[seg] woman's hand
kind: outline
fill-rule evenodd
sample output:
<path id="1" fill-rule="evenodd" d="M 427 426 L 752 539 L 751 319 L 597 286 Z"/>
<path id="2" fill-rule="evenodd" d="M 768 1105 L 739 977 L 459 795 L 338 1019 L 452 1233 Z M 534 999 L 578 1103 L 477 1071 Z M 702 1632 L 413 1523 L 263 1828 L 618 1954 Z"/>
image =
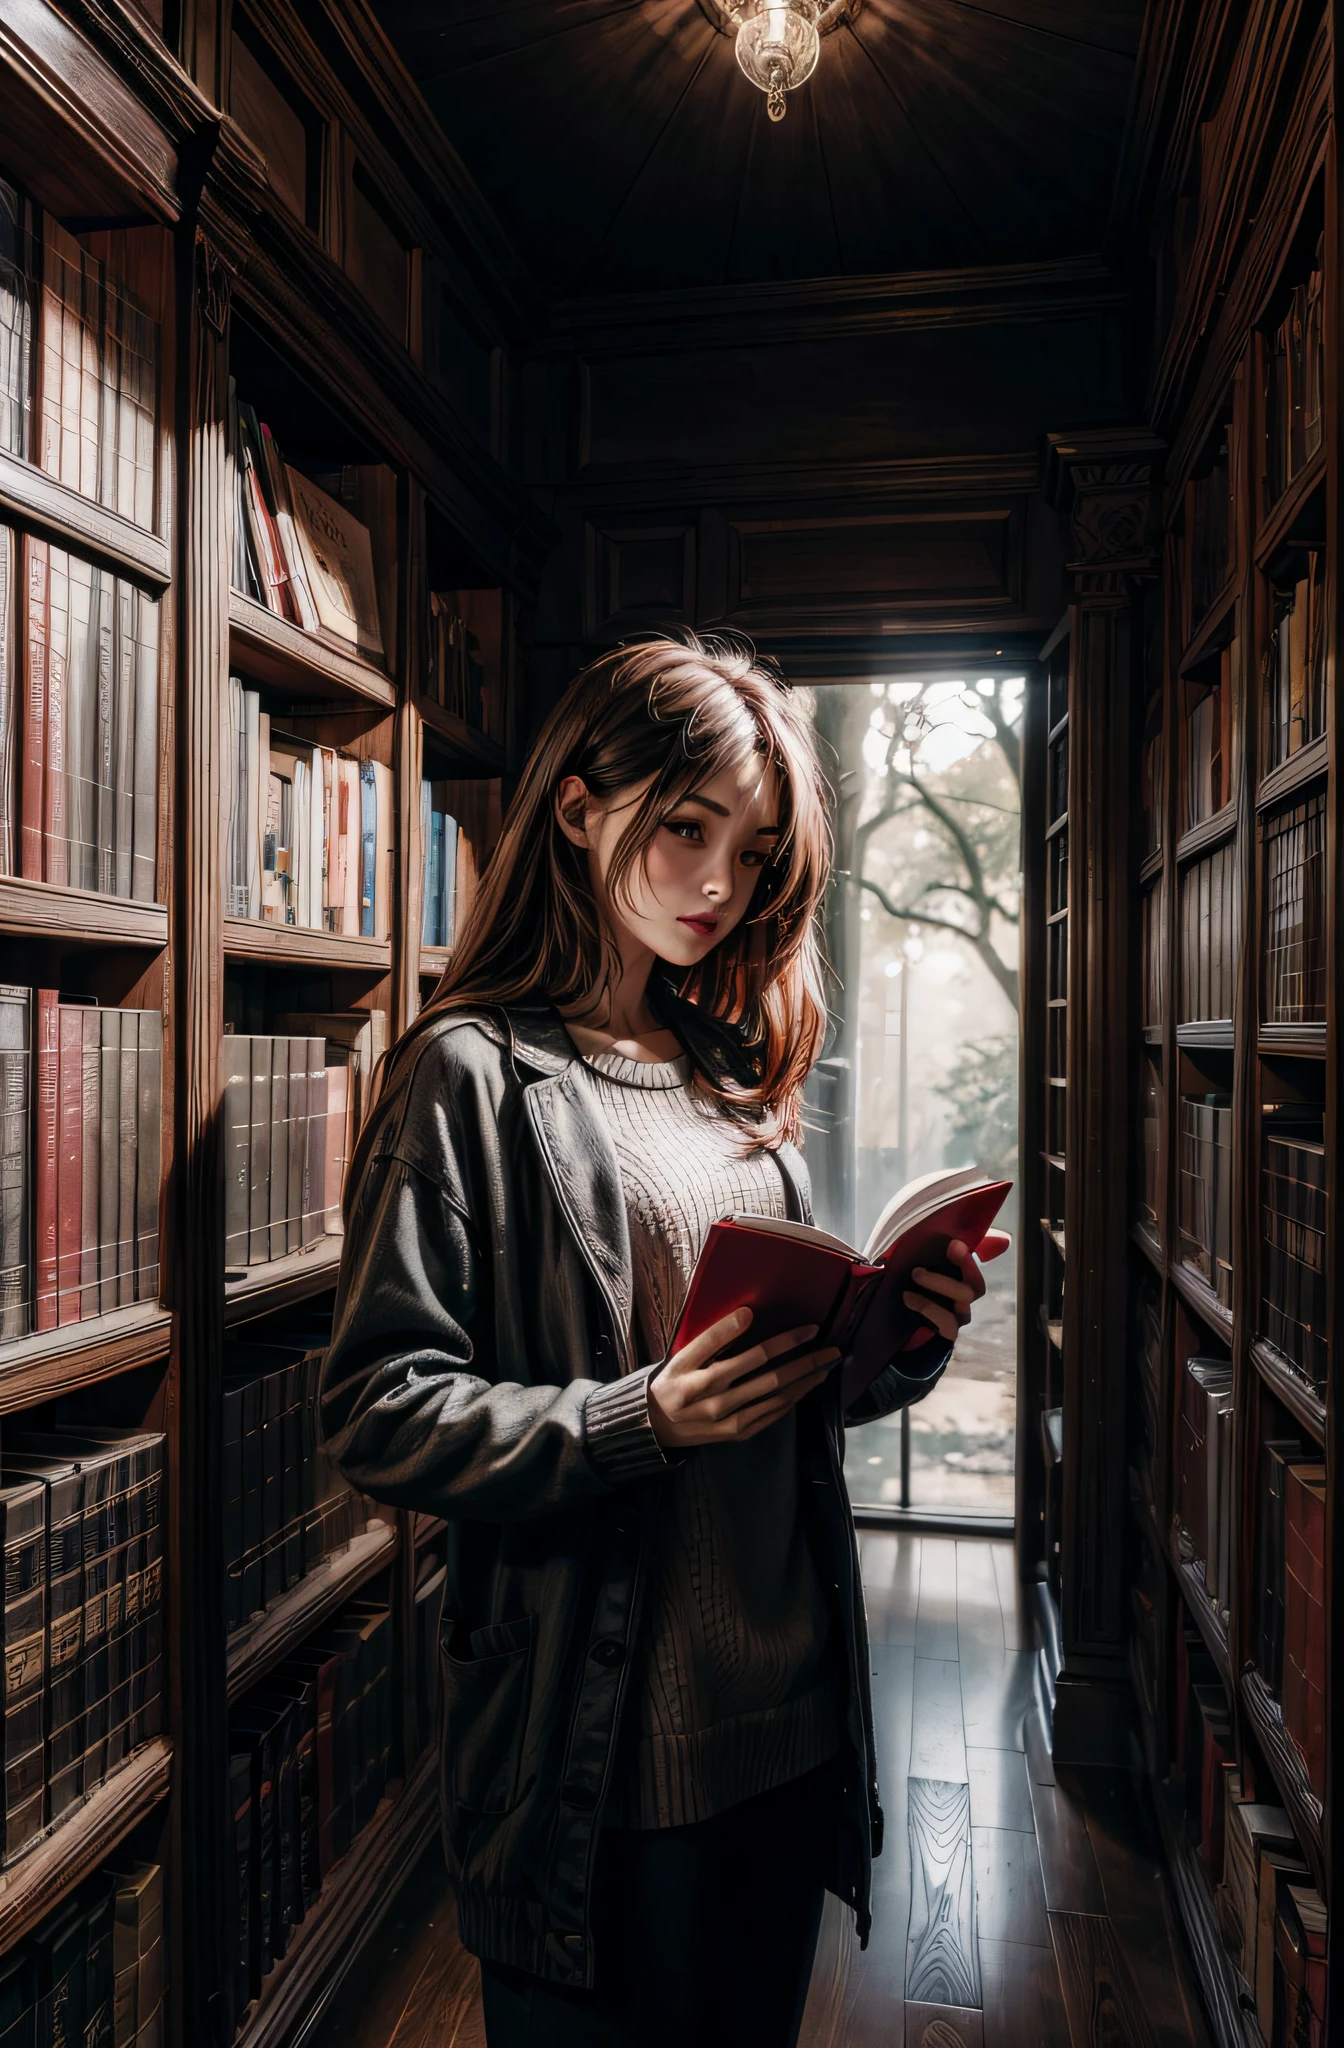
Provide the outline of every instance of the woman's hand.
<path id="1" fill-rule="evenodd" d="M 658 1442 L 665 1449 L 682 1449 L 711 1444 L 744 1442 L 779 1420 L 825 1378 L 841 1355 L 835 1346 L 805 1353 L 777 1367 L 770 1362 L 815 1337 L 818 1326 L 808 1324 L 726 1357 L 715 1356 L 746 1330 L 752 1319 L 752 1310 L 744 1307 L 720 1319 L 672 1356 L 648 1383 L 649 1418 Z"/>
<path id="2" fill-rule="evenodd" d="M 911 1277 L 925 1292 L 908 1289 L 903 1294 L 904 1305 L 922 1314 L 933 1327 L 915 1330 L 903 1348 L 904 1352 L 914 1351 L 937 1335 L 954 1342 L 961 1328 L 970 1322 L 973 1302 L 985 1293 L 984 1278 L 976 1259 L 962 1240 L 953 1240 L 948 1247 L 949 1260 L 960 1267 L 964 1278 L 956 1280 L 922 1267 L 913 1269 Z"/>

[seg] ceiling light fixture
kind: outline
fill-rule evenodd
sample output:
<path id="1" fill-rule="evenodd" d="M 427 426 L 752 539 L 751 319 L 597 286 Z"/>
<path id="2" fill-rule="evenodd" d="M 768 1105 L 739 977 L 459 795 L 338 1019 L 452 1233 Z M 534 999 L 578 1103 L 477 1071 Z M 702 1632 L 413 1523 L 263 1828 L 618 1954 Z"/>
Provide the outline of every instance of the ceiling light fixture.
<path id="1" fill-rule="evenodd" d="M 786 94 L 802 85 L 816 69 L 820 52 L 820 38 L 854 17 L 862 0 L 700 0 L 701 9 L 721 33 L 734 36 L 738 64 L 746 77 L 766 94 L 770 120 L 781 121 L 786 111 Z"/>

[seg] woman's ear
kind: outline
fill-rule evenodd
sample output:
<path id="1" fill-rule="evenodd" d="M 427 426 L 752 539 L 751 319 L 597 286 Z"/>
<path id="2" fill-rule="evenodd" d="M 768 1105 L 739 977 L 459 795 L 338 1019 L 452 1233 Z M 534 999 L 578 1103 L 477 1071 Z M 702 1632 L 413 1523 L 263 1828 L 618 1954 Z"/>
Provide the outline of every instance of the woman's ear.
<path id="1" fill-rule="evenodd" d="M 586 783 L 576 773 L 563 777 L 555 793 L 554 803 L 557 819 L 566 836 L 577 846 L 588 848 L 590 844 L 587 815 L 591 799 Z"/>

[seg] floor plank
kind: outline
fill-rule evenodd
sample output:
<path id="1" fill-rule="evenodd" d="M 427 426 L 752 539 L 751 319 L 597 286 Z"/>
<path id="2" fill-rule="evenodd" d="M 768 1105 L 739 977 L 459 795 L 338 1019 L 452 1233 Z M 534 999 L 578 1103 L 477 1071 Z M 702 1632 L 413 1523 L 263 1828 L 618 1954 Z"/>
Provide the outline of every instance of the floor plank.
<path id="1" fill-rule="evenodd" d="M 1035 1650 L 1035 1639 L 1029 1589 L 1018 1577 L 1014 1544 L 998 1540 L 989 1545 L 999 1590 L 1006 1648 L 1027 1651 Z"/>
<path id="2" fill-rule="evenodd" d="M 956 1542 L 957 1602 L 959 1649 L 967 1643 L 986 1650 L 1004 1647 L 1001 1602 L 991 1549 L 983 1540 L 967 1539 Z"/>
<path id="3" fill-rule="evenodd" d="M 914 1692 L 909 1773 L 933 1779 L 966 1781 L 967 1773 L 963 1720 L 960 1668 L 956 1661 L 937 1661 L 916 1655 L 914 1663 Z"/>
<path id="4" fill-rule="evenodd" d="M 872 1680 L 879 1781 L 885 1821 L 885 1847 L 873 1866 L 872 1930 L 866 1951 L 853 1946 L 849 1961 L 843 2039 L 846 2048 L 891 2048 L 892 2015 L 900 2012 L 904 1992 L 906 1941 L 909 1916 L 910 1862 L 907 1838 L 907 1777 L 910 1761 L 915 1659 L 913 1649 L 874 1646 L 872 1653 Z"/>
<path id="5" fill-rule="evenodd" d="M 967 1742 L 977 1747 L 1023 1750 L 1024 1744 L 1023 1720 L 1031 1704 L 1035 1659 L 1027 1653 L 1001 1651 L 992 1646 L 984 1646 L 964 1638 L 960 1656 L 964 1724 Z"/>
<path id="6" fill-rule="evenodd" d="M 972 1826 L 1034 1832 L 1034 1822 L 1024 1756 L 1021 1751 L 975 1747 L 968 1741 L 966 1751 Z"/>
<path id="7" fill-rule="evenodd" d="M 982 1934 L 980 1944 L 985 2048 L 1055 2048 L 1072 2048 L 1054 1948 L 986 1940 Z"/>
<path id="8" fill-rule="evenodd" d="M 921 1538 L 904 1531 L 864 1530 L 861 1539 L 861 1563 L 871 1642 L 894 1646 L 915 1648 L 918 1607 Z"/>
<path id="9" fill-rule="evenodd" d="M 915 1648 L 918 1656 L 938 1660 L 955 1660 L 959 1654 L 957 1618 L 957 1543 L 949 1538 L 926 1537 L 921 1540 L 919 1599 Z"/>
<path id="10" fill-rule="evenodd" d="M 1026 1720 L 1026 1759 L 1030 1794 L 1047 1908 L 1089 1914 L 1106 1914 L 1107 1902 L 1087 1829 L 1086 1818 L 1075 1792 L 1059 1785 L 1037 1718 L 1033 1715 Z"/>
<path id="11" fill-rule="evenodd" d="M 845 2048 L 850 1967 L 856 1948 L 853 1914 L 829 1892 L 825 1898 L 815 1960 L 796 2048 Z"/>
<path id="12" fill-rule="evenodd" d="M 348 1971 L 332 2010 L 322 2023 L 321 2048 L 387 2048 L 424 1970 L 439 1957 L 461 1955 L 455 1905 L 440 1844 L 437 1839 L 430 1844 L 385 1917 L 374 1940 L 368 1943 Z M 435 2048 L 449 2048 L 446 2040 Z"/>
<path id="13" fill-rule="evenodd" d="M 1130 1973 L 1119 1950 L 1108 1916 L 1051 1910 L 1049 1921 L 1074 2048 L 1156 2048 L 1151 2028 Z"/>
<path id="14" fill-rule="evenodd" d="M 909 1782 L 909 1835 L 911 1870 L 911 1903 L 906 1965 L 906 2001 L 980 2008 L 979 1956 L 968 1786 L 964 1784 L 912 1776 Z"/>
<path id="15" fill-rule="evenodd" d="M 984 2048 L 983 2018 L 979 2010 L 951 2007 L 934 2003 L 906 2004 L 904 2018 L 904 2048 Z"/>
<path id="16" fill-rule="evenodd" d="M 1046 1946 L 1050 1940 L 1038 1850 L 1034 1833 L 1003 1829 L 972 1827 L 972 1846 L 978 1925 L 982 1936 L 991 1940 Z"/>

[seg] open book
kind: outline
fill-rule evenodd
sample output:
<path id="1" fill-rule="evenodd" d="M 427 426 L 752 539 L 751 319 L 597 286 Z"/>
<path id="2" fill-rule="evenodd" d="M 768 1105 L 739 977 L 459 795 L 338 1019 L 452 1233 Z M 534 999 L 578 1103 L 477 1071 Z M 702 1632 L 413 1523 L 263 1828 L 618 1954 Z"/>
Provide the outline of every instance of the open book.
<path id="1" fill-rule="evenodd" d="M 847 1358 L 844 1382 L 846 1406 L 893 1360 L 924 1319 L 902 1301 L 913 1267 L 946 1268 L 948 1244 L 958 1238 L 983 1259 L 1007 1249 L 1008 1237 L 989 1229 L 1012 1183 L 988 1180 L 974 1167 L 927 1174 L 900 1189 L 883 1210 L 861 1252 L 814 1225 L 748 1214 L 732 1214 L 711 1224 L 689 1283 L 668 1355 L 683 1346 L 718 1319 L 745 1304 L 753 1309 L 753 1320 L 742 1341 L 747 1346 L 811 1322 L 819 1327 L 813 1348 L 835 1344 Z M 912 1375 L 920 1372 L 921 1351 L 908 1354 Z"/>

